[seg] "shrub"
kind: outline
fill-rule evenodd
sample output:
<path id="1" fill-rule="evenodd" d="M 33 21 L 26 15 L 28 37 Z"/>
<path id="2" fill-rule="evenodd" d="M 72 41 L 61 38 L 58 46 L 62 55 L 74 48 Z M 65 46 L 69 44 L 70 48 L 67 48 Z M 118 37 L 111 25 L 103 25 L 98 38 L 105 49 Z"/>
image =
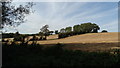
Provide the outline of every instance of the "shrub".
<path id="1" fill-rule="evenodd" d="M 58 38 L 63 38 L 68 37 L 68 33 L 59 33 Z"/>
<path id="2" fill-rule="evenodd" d="M 43 46 L 39 45 L 28 45 L 24 46 L 18 45 L 11 46 L 3 45 L 3 67 L 1 68 L 19 68 L 17 67 L 26 68 L 39 68 L 37 67 L 42 68 L 50 68 L 48 67 L 57 68 L 86 68 L 86 67 L 89 68 L 117 68 L 115 67 L 119 66 L 120 58 L 120 54 L 118 54 L 114 55 L 109 53 L 103 52 L 85 52 L 77 50 L 75 51 L 70 50 L 66 50 L 61 47 L 64 47 L 60 45 L 63 45 L 59 43 L 53 46 L 49 46 L 44 48 Z"/>
<path id="3" fill-rule="evenodd" d="M 109 31 L 106 30 L 102 30 L 102 33 L 107 32 Z"/>

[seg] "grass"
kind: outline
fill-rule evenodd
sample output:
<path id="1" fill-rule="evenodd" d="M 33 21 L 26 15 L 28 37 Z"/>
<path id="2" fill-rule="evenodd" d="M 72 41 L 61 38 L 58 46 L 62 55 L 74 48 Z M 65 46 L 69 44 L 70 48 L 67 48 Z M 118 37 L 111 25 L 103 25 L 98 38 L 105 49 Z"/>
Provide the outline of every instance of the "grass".
<path id="1" fill-rule="evenodd" d="M 17 67 L 24 68 L 71 68 L 69 67 L 76 68 L 94 68 L 92 67 L 97 68 L 117 68 L 117 67 L 119 68 L 120 62 L 120 54 L 111 54 L 108 52 L 86 52 L 78 50 L 72 51 L 74 50 L 67 50 L 63 49 L 64 45 L 60 44 L 57 44 L 53 46 L 31 45 L 3 45 L 3 61 L 2 65 L 3 64 L 2 68 L 19 68 Z"/>
<path id="2" fill-rule="evenodd" d="M 108 33 L 89 33 L 80 35 L 76 35 L 64 38 L 60 39 L 56 39 L 58 37 L 55 35 L 48 36 L 48 40 L 49 38 L 51 39 L 55 39 L 57 40 L 51 40 L 37 41 L 37 43 L 42 44 L 52 44 L 61 43 L 70 44 L 74 43 L 78 44 L 83 43 L 118 43 L 119 39 L 118 41 L 118 32 L 112 32 Z"/>

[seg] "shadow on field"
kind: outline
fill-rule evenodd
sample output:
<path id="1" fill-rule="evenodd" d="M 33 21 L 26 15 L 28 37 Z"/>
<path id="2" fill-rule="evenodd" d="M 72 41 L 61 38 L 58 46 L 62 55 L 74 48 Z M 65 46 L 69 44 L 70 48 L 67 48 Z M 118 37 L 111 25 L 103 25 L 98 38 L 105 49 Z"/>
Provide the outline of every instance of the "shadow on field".
<path id="1" fill-rule="evenodd" d="M 34 45 L 3 45 L 3 63 L 2 68 L 71 68 L 69 67 L 76 68 L 94 68 L 92 67 L 97 68 L 117 68 L 117 67 L 119 68 L 120 62 L 120 54 L 111 54 L 108 52 L 86 52 L 78 50 L 69 50 L 63 49 L 64 45 L 62 44 L 55 44 L 57 45 L 50 46 Z"/>

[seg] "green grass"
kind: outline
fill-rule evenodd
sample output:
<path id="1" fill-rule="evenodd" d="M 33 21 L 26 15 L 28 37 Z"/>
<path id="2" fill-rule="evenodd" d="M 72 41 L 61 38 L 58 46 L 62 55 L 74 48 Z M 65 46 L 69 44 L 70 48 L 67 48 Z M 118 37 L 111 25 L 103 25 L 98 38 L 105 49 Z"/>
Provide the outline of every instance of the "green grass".
<path id="1" fill-rule="evenodd" d="M 23 46 L 19 45 L 3 45 L 3 61 L 2 65 L 3 64 L 2 68 L 19 68 L 17 67 L 22 68 L 71 68 L 69 67 L 76 68 L 117 68 L 117 67 L 119 68 L 120 62 L 120 54 L 118 54 L 114 55 L 106 52 L 85 52 L 77 50 L 75 51 L 69 50 L 65 50 L 63 49 L 64 45 L 58 44 L 57 45 L 46 47 L 39 45 L 21 45 Z"/>

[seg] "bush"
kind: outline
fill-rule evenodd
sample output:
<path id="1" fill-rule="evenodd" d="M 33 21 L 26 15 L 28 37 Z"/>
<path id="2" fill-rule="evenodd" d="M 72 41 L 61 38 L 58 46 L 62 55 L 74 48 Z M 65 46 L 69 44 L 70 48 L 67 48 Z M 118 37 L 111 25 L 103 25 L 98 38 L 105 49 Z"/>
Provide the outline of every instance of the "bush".
<path id="1" fill-rule="evenodd" d="M 109 31 L 106 30 L 102 30 L 102 33 L 107 32 Z"/>
<path id="2" fill-rule="evenodd" d="M 23 37 L 22 35 L 17 35 L 19 36 L 15 36 L 14 39 L 16 41 L 20 41 L 24 38 Z"/>
<path id="3" fill-rule="evenodd" d="M 43 40 L 42 35 L 39 39 L 39 40 Z"/>
<path id="4" fill-rule="evenodd" d="M 66 33 L 59 33 L 58 37 L 59 39 L 62 38 L 68 37 L 68 34 Z"/>
<path id="5" fill-rule="evenodd" d="M 103 52 L 85 52 L 77 50 L 76 51 L 68 50 L 64 50 L 61 45 L 64 45 L 59 43 L 53 46 L 44 47 L 40 45 L 25 45 L 27 46 L 16 45 L 12 46 L 8 45 L 3 45 L 3 49 L 2 47 L 3 53 L 3 62 L 2 66 L 4 66 L 1 68 L 20 68 L 18 67 L 25 68 L 47 68 L 45 67 L 49 68 L 51 67 L 54 68 L 71 68 L 69 67 L 76 68 L 95 68 L 93 67 L 98 68 L 117 68 L 115 67 L 119 66 L 120 62 L 120 54 L 118 54 L 114 55 L 109 53 Z"/>
<path id="6" fill-rule="evenodd" d="M 58 34 L 58 38 L 63 38 L 71 36 L 75 35 L 74 34 L 74 32 L 68 32 L 66 33 L 60 33 Z"/>

